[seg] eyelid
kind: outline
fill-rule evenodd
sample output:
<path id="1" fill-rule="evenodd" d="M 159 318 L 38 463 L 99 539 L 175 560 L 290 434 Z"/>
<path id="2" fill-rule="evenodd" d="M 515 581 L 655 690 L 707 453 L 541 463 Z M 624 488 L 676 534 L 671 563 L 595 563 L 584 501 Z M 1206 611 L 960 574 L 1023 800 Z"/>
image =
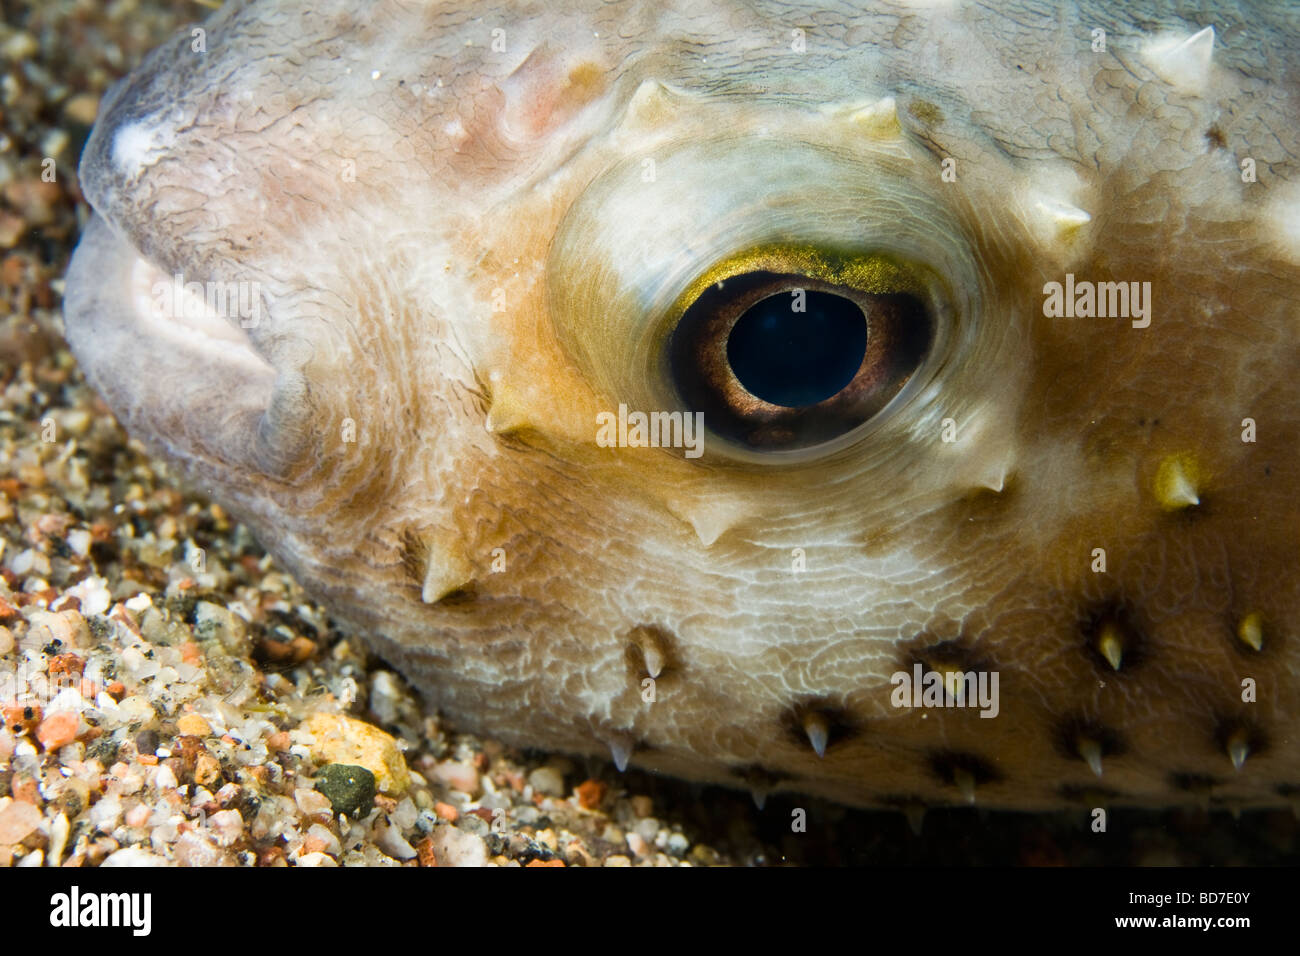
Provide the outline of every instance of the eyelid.
<path id="1" fill-rule="evenodd" d="M 818 282 L 876 294 L 909 293 L 919 297 L 926 294 L 928 286 L 916 273 L 897 260 L 883 253 L 865 253 L 801 245 L 769 244 L 748 249 L 715 263 L 684 289 L 669 311 L 668 321 L 675 324 L 690 306 L 710 286 L 742 274 L 761 272 L 780 274 L 797 274 Z"/>

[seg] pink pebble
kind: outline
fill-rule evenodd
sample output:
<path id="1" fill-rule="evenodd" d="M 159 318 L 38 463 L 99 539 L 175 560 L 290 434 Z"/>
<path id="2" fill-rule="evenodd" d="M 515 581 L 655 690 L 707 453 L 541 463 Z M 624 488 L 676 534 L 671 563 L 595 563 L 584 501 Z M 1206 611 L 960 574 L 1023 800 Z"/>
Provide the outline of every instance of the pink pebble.
<path id="1" fill-rule="evenodd" d="M 46 752 L 52 752 L 74 741 L 78 734 L 80 721 L 78 714 L 72 711 L 56 711 L 45 718 L 37 729 L 37 737 Z"/>
<path id="2" fill-rule="evenodd" d="M 478 792 L 480 784 L 480 775 L 478 770 L 471 765 L 450 760 L 438 763 L 433 770 L 433 778 L 451 789 L 473 795 Z"/>

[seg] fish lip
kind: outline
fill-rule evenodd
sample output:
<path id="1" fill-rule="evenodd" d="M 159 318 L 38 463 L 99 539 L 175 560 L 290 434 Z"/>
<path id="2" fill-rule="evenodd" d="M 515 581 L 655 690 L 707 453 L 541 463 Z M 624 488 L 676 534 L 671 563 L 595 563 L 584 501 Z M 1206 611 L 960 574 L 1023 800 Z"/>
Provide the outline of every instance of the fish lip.
<path id="1" fill-rule="evenodd" d="M 306 393 L 305 378 L 298 368 L 278 368 L 256 348 L 247 331 L 208 313 L 177 321 L 152 308 L 156 281 L 174 281 L 105 217 L 97 213 L 88 222 L 68 266 L 64 299 L 64 331 L 68 344 L 91 385 L 102 395 L 127 430 L 207 477 L 228 481 L 233 473 L 286 477 L 304 449 L 302 428 L 288 427 L 293 419 L 301 422 Z"/>

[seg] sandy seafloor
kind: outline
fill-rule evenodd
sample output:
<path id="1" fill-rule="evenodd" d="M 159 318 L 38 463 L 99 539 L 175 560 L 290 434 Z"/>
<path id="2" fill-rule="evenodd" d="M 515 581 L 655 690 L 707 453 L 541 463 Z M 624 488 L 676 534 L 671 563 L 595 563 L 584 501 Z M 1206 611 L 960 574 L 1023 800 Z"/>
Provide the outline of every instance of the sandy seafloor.
<path id="1" fill-rule="evenodd" d="M 446 724 L 354 637 L 341 632 L 241 527 L 132 441 L 86 384 L 61 338 L 62 275 L 88 210 L 77 188 L 75 165 L 103 91 L 164 36 L 207 13 L 198 3 L 79 0 L 0 1 L 0 519 L 0 865 L 528 865 L 1017 864 L 1030 865 L 1295 863 L 1298 825 L 1290 809 L 1233 815 L 1206 807 L 1113 812 L 1108 834 L 1092 833 L 1087 810 L 1047 815 L 988 813 L 972 808 L 931 810 L 920 829 L 901 813 L 851 811 L 778 794 L 759 811 L 748 794 L 693 786 L 604 763 L 509 749 Z M 323 792 L 330 764 L 366 767 L 378 793 Z M 794 807 L 809 809 L 807 833 L 790 832 Z M 45 157 L 56 160 L 56 182 L 40 179 Z M 346 771 L 365 790 L 367 775 Z"/>

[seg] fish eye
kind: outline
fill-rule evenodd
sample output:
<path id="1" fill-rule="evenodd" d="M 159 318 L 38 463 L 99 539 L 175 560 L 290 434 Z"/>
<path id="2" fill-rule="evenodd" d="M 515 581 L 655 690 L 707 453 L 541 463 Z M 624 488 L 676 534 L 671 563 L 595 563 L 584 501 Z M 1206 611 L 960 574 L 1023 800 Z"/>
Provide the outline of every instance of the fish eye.
<path id="1" fill-rule="evenodd" d="M 879 256 L 839 256 L 812 251 L 779 249 L 753 252 L 714 268 L 682 296 L 680 317 L 668 341 L 668 366 L 680 399 L 692 411 L 703 412 L 706 426 L 717 438 L 746 450 L 758 452 L 805 449 L 841 438 L 871 420 L 897 395 L 928 354 L 934 337 L 933 320 L 919 277 L 904 266 Z"/>

